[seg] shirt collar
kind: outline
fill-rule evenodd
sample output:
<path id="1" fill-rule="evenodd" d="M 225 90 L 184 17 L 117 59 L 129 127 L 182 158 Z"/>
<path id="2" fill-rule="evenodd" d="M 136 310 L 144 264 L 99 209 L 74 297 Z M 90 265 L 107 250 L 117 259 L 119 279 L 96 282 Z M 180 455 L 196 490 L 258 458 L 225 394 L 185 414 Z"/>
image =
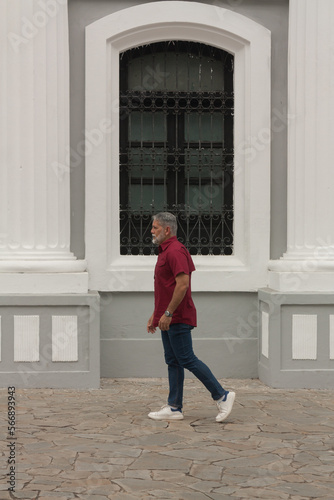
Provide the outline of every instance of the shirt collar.
<path id="1" fill-rule="evenodd" d="M 171 236 L 171 237 L 164 241 L 159 245 L 159 253 L 160 253 L 166 250 L 166 249 L 172 242 L 177 240 L 177 237 L 175 236 Z"/>

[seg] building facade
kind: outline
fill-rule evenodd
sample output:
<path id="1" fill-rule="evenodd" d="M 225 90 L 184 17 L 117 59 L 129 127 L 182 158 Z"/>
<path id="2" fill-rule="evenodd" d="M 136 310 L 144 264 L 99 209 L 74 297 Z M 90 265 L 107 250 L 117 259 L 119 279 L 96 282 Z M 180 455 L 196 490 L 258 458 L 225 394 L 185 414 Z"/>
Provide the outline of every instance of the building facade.
<path id="1" fill-rule="evenodd" d="M 98 387 L 100 377 L 155 377 L 166 376 L 160 337 L 146 334 L 146 324 L 153 307 L 153 274 L 156 257 L 149 235 L 151 214 L 164 210 L 175 212 L 179 221 L 179 238 L 187 244 L 197 268 L 191 283 L 199 320 L 193 336 L 196 353 L 210 364 L 218 377 L 258 378 L 275 387 L 333 387 L 334 351 L 334 255 L 332 149 L 334 94 L 334 41 L 331 27 L 334 20 L 334 7 L 330 0 L 218 0 L 211 1 L 15 0 L 0 3 L 1 63 L 0 249 L 1 385 L 32 387 Z"/>

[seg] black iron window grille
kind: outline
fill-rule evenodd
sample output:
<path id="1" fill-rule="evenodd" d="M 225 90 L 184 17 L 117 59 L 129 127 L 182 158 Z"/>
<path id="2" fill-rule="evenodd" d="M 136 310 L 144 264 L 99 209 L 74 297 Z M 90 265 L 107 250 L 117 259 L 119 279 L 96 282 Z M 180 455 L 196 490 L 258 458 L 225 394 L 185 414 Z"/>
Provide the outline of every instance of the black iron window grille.
<path id="1" fill-rule="evenodd" d="M 178 219 L 178 239 L 184 243 L 192 255 L 233 255 L 233 115 L 234 107 L 233 84 L 233 56 L 225 51 L 200 43 L 179 41 L 154 43 L 129 50 L 120 54 L 120 255 L 149 255 L 155 253 L 150 231 L 153 214 L 163 211 L 174 213 Z"/>

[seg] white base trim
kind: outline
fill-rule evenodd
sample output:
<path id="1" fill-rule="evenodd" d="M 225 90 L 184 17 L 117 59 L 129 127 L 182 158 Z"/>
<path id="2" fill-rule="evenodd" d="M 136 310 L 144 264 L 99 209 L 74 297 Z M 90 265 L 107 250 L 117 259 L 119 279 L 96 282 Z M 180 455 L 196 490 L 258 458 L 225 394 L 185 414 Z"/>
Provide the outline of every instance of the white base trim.
<path id="1" fill-rule="evenodd" d="M 5 294 L 31 294 L 76 293 L 88 293 L 88 273 L 84 272 L 69 273 L 61 272 L 57 272 L 53 273 L 49 272 L 41 273 L 34 272 L 8 273 L 2 272 L 0 275 L 0 293 Z"/>
<path id="2" fill-rule="evenodd" d="M 42 273 L 47 272 L 51 273 L 55 272 L 64 273 L 69 273 L 84 272 L 87 268 L 87 264 L 85 260 L 78 260 L 74 259 L 64 260 L 61 258 L 52 260 L 48 259 L 43 260 L 42 258 L 39 260 L 0 260 L 0 272 L 15 273 L 31 273 L 29 272 Z"/>
<path id="3" fill-rule="evenodd" d="M 279 260 L 273 260 L 269 261 L 269 270 L 277 272 L 300 272 L 304 273 L 323 272 L 334 272 L 334 259 L 323 259 L 313 256 L 313 258 L 295 259 L 287 259 L 283 258 Z"/>
<path id="4" fill-rule="evenodd" d="M 334 272 L 313 272 L 308 273 L 298 272 L 273 272 L 269 271 L 269 288 L 282 292 L 334 292 Z"/>
<path id="5" fill-rule="evenodd" d="M 269 262 L 269 287 L 280 292 L 334 292 L 334 260 L 328 259 L 287 259 L 283 258 L 279 260 L 273 260 Z"/>
<path id="6" fill-rule="evenodd" d="M 192 276 L 192 291 L 212 291 L 216 292 L 231 291 L 257 291 L 258 287 L 250 277 L 250 269 L 242 264 L 239 260 L 232 256 L 224 258 L 213 256 L 192 256 L 196 270 Z M 96 289 L 102 291 L 153 291 L 154 281 L 154 268 L 157 258 L 156 256 L 139 257 L 133 256 L 127 257 L 120 257 L 116 264 L 107 268 L 109 279 L 105 284 L 105 274 L 103 273 L 90 282 L 90 289 Z M 262 283 L 266 286 L 268 282 L 268 272 L 259 265 L 257 271 L 257 283 Z M 145 258 L 145 267 L 142 265 Z"/>

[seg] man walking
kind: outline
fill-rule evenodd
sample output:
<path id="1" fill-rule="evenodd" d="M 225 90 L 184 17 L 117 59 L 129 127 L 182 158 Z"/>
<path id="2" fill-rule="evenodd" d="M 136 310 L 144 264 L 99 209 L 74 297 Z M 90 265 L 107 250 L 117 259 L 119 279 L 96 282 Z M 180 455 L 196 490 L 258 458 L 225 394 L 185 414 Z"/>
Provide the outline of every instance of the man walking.
<path id="1" fill-rule="evenodd" d="M 209 391 L 219 410 L 216 421 L 221 422 L 226 419 L 232 409 L 236 393 L 224 390 L 207 365 L 206 365 L 195 356 L 192 345 L 191 329 L 196 326 L 196 310 L 191 295 L 191 274 L 195 269 L 192 259 L 187 249 L 176 239 L 177 225 L 176 217 L 172 214 L 165 211 L 154 216 L 151 230 L 153 243 L 159 245 L 159 252 L 155 270 L 154 282 L 155 304 L 154 311 L 147 324 L 147 333 L 154 333 L 157 326 L 161 331 L 165 360 L 168 367 L 169 390 L 168 404 L 156 412 L 151 412 L 147 415 L 154 420 L 180 420 L 184 418 L 182 411 L 183 401 L 184 367 L 193 373 L 204 385 Z"/>

